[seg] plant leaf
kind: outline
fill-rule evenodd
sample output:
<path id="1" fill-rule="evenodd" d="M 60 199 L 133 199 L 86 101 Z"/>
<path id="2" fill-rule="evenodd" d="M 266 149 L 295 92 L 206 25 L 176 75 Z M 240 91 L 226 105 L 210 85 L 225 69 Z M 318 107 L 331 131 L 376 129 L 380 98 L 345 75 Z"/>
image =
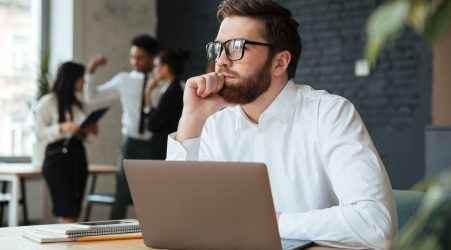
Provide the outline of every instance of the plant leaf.
<path id="1" fill-rule="evenodd" d="M 383 45 L 389 41 L 393 41 L 397 36 L 404 24 L 406 24 L 410 7 L 410 2 L 405 0 L 399 0 L 395 1 L 391 1 L 384 4 L 377 8 L 369 18 L 366 29 L 368 38 L 365 50 L 365 56 L 372 65 L 376 60 L 378 55 L 383 48 Z"/>
<path id="2" fill-rule="evenodd" d="M 425 30 L 425 35 L 427 39 L 431 42 L 437 41 L 444 35 L 451 30 L 451 0 L 440 0 L 442 1 L 437 1 L 436 5 L 430 17 L 426 23 Z"/>
<path id="3" fill-rule="evenodd" d="M 425 25 L 426 21 L 429 16 L 431 10 L 430 3 L 424 0 L 418 1 L 420 0 L 416 0 L 411 2 L 411 7 L 409 12 L 409 16 L 408 18 L 409 24 L 418 34 L 422 34 L 424 33 Z"/>

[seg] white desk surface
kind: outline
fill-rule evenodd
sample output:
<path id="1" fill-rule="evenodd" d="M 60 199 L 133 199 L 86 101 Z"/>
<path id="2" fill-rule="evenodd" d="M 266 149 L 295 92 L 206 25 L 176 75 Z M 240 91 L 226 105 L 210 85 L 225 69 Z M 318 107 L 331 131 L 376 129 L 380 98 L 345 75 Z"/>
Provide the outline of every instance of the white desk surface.
<path id="1" fill-rule="evenodd" d="M 72 242 L 50 243 L 41 244 L 25 238 L 22 235 L 21 231 L 25 228 L 35 226 L 28 226 L 26 227 L 18 227 L 0 228 L 0 248 L 3 250 L 25 250 L 29 249 L 44 250 L 72 249 L 81 250 L 102 250 L 106 249 L 129 250 L 149 250 L 153 249 L 144 245 L 144 241 L 142 239 L 120 240 L 97 241 L 87 242 Z M 316 246 L 312 246 L 305 249 L 309 250 L 331 250 L 335 248 L 332 248 Z"/>
<path id="2" fill-rule="evenodd" d="M 18 222 L 19 196 L 19 186 L 20 178 L 42 178 L 42 172 L 41 168 L 36 168 L 30 163 L 0 163 L 0 181 L 6 181 L 11 182 L 11 199 L 9 203 L 8 216 L 8 226 L 17 226 Z M 117 167 L 113 165 L 95 164 L 91 164 L 89 167 L 89 174 L 111 174 L 116 173 Z"/>

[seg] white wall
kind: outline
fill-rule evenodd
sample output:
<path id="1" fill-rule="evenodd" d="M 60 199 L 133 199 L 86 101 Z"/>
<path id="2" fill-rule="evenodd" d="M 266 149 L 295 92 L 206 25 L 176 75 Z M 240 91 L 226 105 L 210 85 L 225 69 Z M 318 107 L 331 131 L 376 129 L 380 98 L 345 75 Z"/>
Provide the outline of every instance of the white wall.
<path id="1" fill-rule="evenodd" d="M 146 33 L 156 37 L 157 17 L 157 0 L 51 0 L 50 29 L 50 46 L 52 71 L 56 70 L 58 64 L 65 61 L 74 59 L 87 64 L 91 57 L 98 54 L 106 55 L 109 59 L 108 66 L 98 70 L 97 77 L 99 82 L 108 80 L 121 71 L 129 71 L 128 60 L 130 41 L 135 35 Z M 96 141 L 87 146 L 88 156 L 91 163 L 99 163 L 116 164 L 120 145 L 122 140 L 120 132 L 121 122 L 121 112 L 119 102 L 115 102 L 113 107 L 101 121 L 99 125 L 100 133 Z M 29 210 L 31 221 L 51 222 L 51 213 L 45 209 L 50 207 L 45 183 L 41 180 L 27 182 Z M 103 193 L 115 193 L 115 177 L 111 175 L 98 178 L 97 191 Z M 110 208 L 102 206 L 94 206 L 91 217 L 92 220 L 109 218 Z M 46 219 L 41 221 L 44 213 Z M 46 197 L 46 203 L 42 197 Z"/>
<path id="2" fill-rule="evenodd" d="M 129 51 L 131 39 L 138 34 L 146 33 L 156 38 L 157 18 L 156 0 L 134 0 L 130 1 L 118 0 L 78 0 L 74 2 L 75 17 L 82 17 L 74 19 L 74 57 L 86 63 L 93 55 L 102 54 L 108 57 L 109 61 L 107 65 L 97 71 L 97 81 L 102 82 L 110 79 L 120 71 L 129 71 Z M 100 122 L 100 134 L 96 141 L 87 147 L 89 161 L 96 163 L 107 163 L 116 164 L 120 145 L 122 140 L 120 130 L 121 113 L 119 101 L 114 106 Z M 114 193 L 115 183 L 114 176 L 98 178 L 97 191 L 101 193 Z M 92 210 L 92 220 L 109 218 L 110 207 L 98 206 Z"/>

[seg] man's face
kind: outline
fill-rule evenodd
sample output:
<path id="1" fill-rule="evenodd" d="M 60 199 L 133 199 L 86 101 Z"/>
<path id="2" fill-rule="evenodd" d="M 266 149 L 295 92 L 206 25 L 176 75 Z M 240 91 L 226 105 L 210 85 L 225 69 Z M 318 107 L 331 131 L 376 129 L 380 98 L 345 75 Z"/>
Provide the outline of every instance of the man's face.
<path id="1" fill-rule="evenodd" d="M 135 70 L 141 72 L 149 72 L 152 70 L 153 60 L 154 56 L 150 54 L 145 50 L 142 48 L 136 46 L 132 46 L 130 50 L 130 64 L 133 68 Z"/>
<path id="2" fill-rule="evenodd" d="M 224 49 L 217 61 L 215 67 L 216 72 L 224 75 L 225 83 L 224 87 L 219 94 L 228 102 L 238 104 L 247 104 L 252 102 L 265 92 L 267 91 L 270 85 L 271 81 L 270 69 L 271 65 L 271 58 L 269 58 L 269 48 L 265 46 L 246 44 L 244 50 L 244 54 L 242 60 L 231 61 L 227 58 Z M 223 42 L 232 39 L 240 38 L 257 42 L 267 43 L 263 36 L 265 27 L 262 22 L 253 18 L 233 16 L 225 18 L 221 24 L 216 41 Z"/>

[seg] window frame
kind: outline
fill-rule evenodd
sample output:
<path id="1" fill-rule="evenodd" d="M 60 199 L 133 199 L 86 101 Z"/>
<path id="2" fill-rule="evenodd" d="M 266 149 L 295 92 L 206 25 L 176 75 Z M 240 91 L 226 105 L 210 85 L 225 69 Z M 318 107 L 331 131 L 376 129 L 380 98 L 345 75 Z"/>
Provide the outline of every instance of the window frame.
<path id="1" fill-rule="evenodd" d="M 49 44 L 50 24 L 50 0 L 31 0 L 40 2 L 40 6 L 38 5 L 39 12 L 38 17 L 40 20 L 40 24 L 38 34 L 40 34 L 40 38 L 38 39 L 40 43 L 38 47 L 39 47 L 40 51 L 45 52 L 50 52 Z M 31 163 L 31 155 L 19 156 L 0 155 L 0 162 L 11 163 Z"/>

